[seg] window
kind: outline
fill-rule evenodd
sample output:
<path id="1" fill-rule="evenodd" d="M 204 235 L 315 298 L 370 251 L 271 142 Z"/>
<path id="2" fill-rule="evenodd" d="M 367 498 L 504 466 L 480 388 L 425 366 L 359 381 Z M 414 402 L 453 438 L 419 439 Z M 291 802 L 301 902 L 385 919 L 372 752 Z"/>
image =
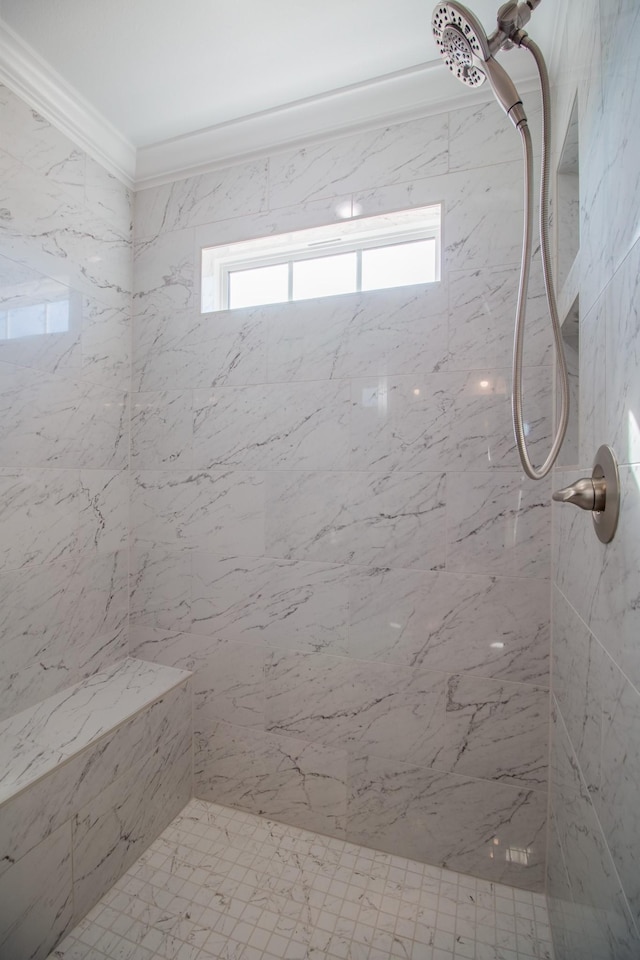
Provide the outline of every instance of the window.
<path id="1" fill-rule="evenodd" d="M 44 302 L 13 306 L 0 311 L 0 340 L 20 339 L 24 337 L 67 332 L 69 328 L 69 300 L 59 300 L 50 302 Z"/>
<path id="2" fill-rule="evenodd" d="M 368 218 L 357 218 L 323 227 L 202 249 L 202 313 L 206 312 L 438 281 L 440 274 L 440 233 L 441 211 L 440 204 Z"/>

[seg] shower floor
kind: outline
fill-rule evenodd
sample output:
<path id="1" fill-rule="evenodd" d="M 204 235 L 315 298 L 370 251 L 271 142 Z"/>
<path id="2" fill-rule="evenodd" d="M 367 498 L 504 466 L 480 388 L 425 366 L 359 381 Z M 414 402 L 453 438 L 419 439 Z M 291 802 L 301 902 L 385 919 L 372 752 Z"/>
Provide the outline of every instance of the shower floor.
<path id="1" fill-rule="evenodd" d="M 207 802 L 194 799 L 49 957 L 49 960 L 289 960 L 453 960 L 550 960 L 553 956 L 544 897 L 336 840 Z"/>

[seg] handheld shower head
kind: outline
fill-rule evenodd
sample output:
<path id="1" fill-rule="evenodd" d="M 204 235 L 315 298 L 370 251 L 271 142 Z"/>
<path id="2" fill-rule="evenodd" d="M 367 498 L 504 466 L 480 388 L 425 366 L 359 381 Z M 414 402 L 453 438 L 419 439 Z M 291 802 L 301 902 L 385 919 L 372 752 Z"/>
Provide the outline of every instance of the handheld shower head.
<path id="1" fill-rule="evenodd" d="M 434 37 L 440 53 L 449 69 L 465 84 L 472 87 L 478 87 L 488 78 L 498 101 L 516 127 L 527 120 L 520 97 L 510 77 L 493 56 L 490 41 L 481 24 L 472 12 L 455 0 L 450 0 L 435 7 L 432 19 Z"/>

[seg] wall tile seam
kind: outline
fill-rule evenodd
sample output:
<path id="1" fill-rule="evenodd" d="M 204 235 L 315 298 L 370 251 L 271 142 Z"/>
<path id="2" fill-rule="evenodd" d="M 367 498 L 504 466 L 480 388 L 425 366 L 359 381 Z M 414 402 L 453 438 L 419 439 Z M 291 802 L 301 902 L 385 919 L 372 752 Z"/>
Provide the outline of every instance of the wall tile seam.
<path id="1" fill-rule="evenodd" d="M 22 787 L 13 794 L 0 802 L 0 809 L 6 805 L 14 802 L 17 798 L 26 794 L 31 789 L 83 754 L 98 748 L 105 739 L 115 734 L 136 717 L 147 711 L 153 706 L 161 702 L 170 694 L 182 687 L 188 688 L 191 682 L 192 677 L 187 677 L 175 683 L 169 689 L 164 691 L 151 701 L 145 704 L 110 728 L 89 744 L 60 762 L 51 770 L 47 771 L 28 784 Z M 111 664 L 109 670 L 128 658 L 123 656 L 115 664 Z"/>
<path id="2" fill-rule="evenodd" d="M 470 375 L 488 371 L 497 372 L 511 371 L 511 367 L 487 363 L 482 365 L 462 368 L 426 370 L 413 373 L 377 373 L 348 376 L 300 378 L 292 379 L 271 379 L 229 383 L 223 382 L 201 387 L 183 387 L 134 391 L 130 395 L 132 399 L 149 396 L 159 397 L 164 396 L 191 395 L 198 393 L 239 390 L 263 387 L 281 386 L 292 387 L 298 384 L 315 384 L 319 385 L 338 384 L 355 384 L 375 380 L 411 381 Z M 552 364 L 532 364 L 523 366 L 523 372 L 545 371 L 549 372 L 555 368 Z M 486 394 L 491 399 L 509 394 Z M 440 313 L 436 319 L 442 319 L 445 315 Z M 515 465 L 512 469 L 517 470 L 519 466 Z M 562 470 L 575 469 L 562 467 Z M 2 365 L 0 361 L 0 373 Z"/>
<path id="3" fill-rule="evenodd" d="M 399 760 L 395 757 L 377 753 L 355 743 L 348 745 L 337 743 L 328 744 L 318 740 L 308 740 L 296 734 L 282 733 L 266 728 L 246 726 L 202 714 L 201 719 L 208 725 L 216 724 L 230 730 L 238 730 L 250 738 L 253 732 L 258 742 L 267 738 L 285 741 L 294 741 L 300 744 L 319 747 L 342 754 L 347 762 L 347 776 L 344 784 L 349 783 L 349 765 L 363 758 L 371 758 L 392 763 L 401 768 L 416 770 L 439 776 L 449 776 L 459 780 L 478 782 L 491 785 L 497 788 L 505 788 L 512 791 L 546 797 L 548 787 L 537 788 L 530 785 L 519 785 L 492 778 L 486 778 L 441 768 L 432 767 L 406 760 Z M 204 732 L 198 729 L 197 720 L 193 736 L 204 736 Z"/>
<path id="4" fill-rule="evenodd" d="M 554 695 L 552 694 L 553 705 L 570 746 L 573 761 L 579 777 L 581 789 L 588 801 L 592 815 L 599 831 L 602 841 L 607 853 L 612 874 L 618 886 L 619 892 L 622 896 L 624 906 L 627 912 L 629 921 L 639 941 L 640 939 L 640 930 L 637 924 L 635 915 L 631 908 L 614 859 L 610 849 L 605 831 L 604 831 L 594 804 L 581 767 L 560 708 Z M 558 835 L 560 845 L 563 858 L 566 861 L 562 844 L 562 838 Z M 551 808 L 555 806 L 552 799 Z"/>
<path id="5" fill-rule="evenodd" d="M 261 210 L 213 220 L 206 220 L 190 223 L 186 226 L 176 226 L 169 230 L 163 229 L 149 235 L 136 235 L 135 230 L 135 213 L 134 217 L 134 236 L 133 245 L 146 244 L 165 236 L 185 230 L 196 230 L 234 221 L 242 221 L 251 216 L 258 218 L 274 213 L 303 208 L 307 203 L 354 200 L 366 192 L 406 187 L 427 182 L 432 180 L 442 182 L 447 178 L 466 174 L 470 175 L 478 171 L 520 166 L 521 160 L 507 160 L 484 164 L 474 167 L 457 169 L 423 177 L 415 177 L 405 180 L 386 183 L 375 183 L 359 185 L 357 189 L 338 193 L 330 193 L 308 199 L 298 200 L 292 203 L 278 206 L 268 206 Z M 421 200 L 418 206 L 429 204 L 442 203 L 445 207 L 450 198 L 444 195 L 445 191 L 441 189 L 434 191 L 434 198 L 429 202 Z M 195 177 L 178 181 L 174 183 L 186 184 Z M 520 191 L 516 202 L 520 205 Z M 329 223 L 336 224 L 333 218 Z M 253 235 L 245 239 L 254 239 Z M 162 188 L 148 188 L 154 190 Z"/>
<path id="6" fill-rule="evenodd" d="M 636 685 L 631 681 L 624 671 L 589 625 L 578 612 L 566 596 L 557 582 L 553 580 L 552 585 L 558 592 L 585 630 L 587 630 L 590 636 L 597 645 L 600 651 L 612 665 L 616 673 L 622 677 L 630 689 L 640 698 L 640 691 Z M 552 634 L 552 652 L 553 650 L 553 632 Z"/>

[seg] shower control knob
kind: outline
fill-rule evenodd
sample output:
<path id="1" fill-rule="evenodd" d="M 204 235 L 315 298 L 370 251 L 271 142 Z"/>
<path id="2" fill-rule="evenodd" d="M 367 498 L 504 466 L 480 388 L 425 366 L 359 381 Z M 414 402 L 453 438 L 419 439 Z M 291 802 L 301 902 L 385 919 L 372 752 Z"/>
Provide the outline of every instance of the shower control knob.
<path id="1" fill-rule="evenodd" d="M 606 500 L 606 483 L 603 479 L 583 478 L 564 488 L 554 492 L 551 497 L 555 501 L 572 503 L 584 510 L 592 511 L 603 511 Z"/>
<path id="2" fill-rule="evenodd" d="M 606 544 L 613 539 L 617 526 L 620 507 L 620 495 L 619 474 L 614 453 L 608 445 L 601 445 L 594 460 L 592 475 L 590 478 L 582 478 L 552 494 L 552 500 L 559 502 L 572 503 L 584 510 L 591 511 L 594 528 L 599 539 Z"/>

